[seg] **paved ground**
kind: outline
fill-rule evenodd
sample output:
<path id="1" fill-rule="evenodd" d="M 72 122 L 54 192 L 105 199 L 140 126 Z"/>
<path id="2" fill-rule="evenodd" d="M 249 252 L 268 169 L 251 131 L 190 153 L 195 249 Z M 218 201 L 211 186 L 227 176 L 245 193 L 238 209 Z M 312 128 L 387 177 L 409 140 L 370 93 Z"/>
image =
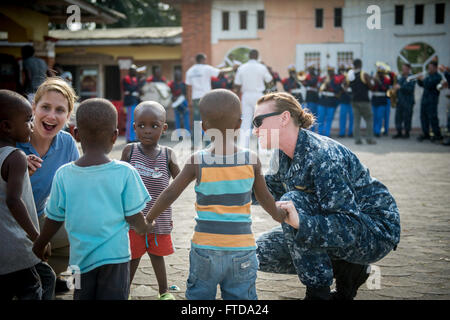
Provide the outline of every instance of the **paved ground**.
<path id="1" fill-rule="evenodd" d="M 393 194 L 400 210 L 402 230 L 401 240 L 397 250 L 375 264 L 372 275 L 366 284 L 360 288 L 357 299 L 450 299 L 450 148 L 428 142 L 420 143 L 414 139 L 397 141 L 389 137 L 379 138 L 376 146 L 362 145 L 356 146 L 350 138 L 337 139 L 342 143 L 354 151 L 368 168 L 373 176 L 383 182 Z M 184 295 L 189 266 L 188 256 L 191 236 L 194 228 L 194 191 L 192 184 L 173 205 L 174 221 L 173 239 L 176 251 L 173 255 L 166 258 L 166 263 L 169 285 L 177 285 L 181 290 L 173 292 L 177 299 L 185 299 Z M 299 299 L 304 297 L 305 289 L 296 276 L 259 272 L 256 284 L 259 299 Z M 132 285 L 132 299 L 156 299 L 158 287 L 149 258 L 145 256 L 142 260 Z M 273 227 L 277 224 L 259 206 L 252 206 L 253 228 L 256 237 Z M 126 141 L 119 138 L 111 154 L 112 158 L 120 159 L 120 155 Z M 162 143 L 173 147 L 167 136 Z M 71 300 L 71 293 L 59 298 Z"/>

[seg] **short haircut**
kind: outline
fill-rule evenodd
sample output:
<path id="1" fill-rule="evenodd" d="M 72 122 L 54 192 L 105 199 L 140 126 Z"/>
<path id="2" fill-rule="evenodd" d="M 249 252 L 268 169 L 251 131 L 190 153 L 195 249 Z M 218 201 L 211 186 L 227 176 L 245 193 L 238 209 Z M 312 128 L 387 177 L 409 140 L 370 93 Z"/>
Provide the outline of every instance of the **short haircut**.
<path id="1" fill-rule="evenodd" d="M 23 59 L 26 59 L 34 55 L 35 54 L 35 50 L 33 46 L 29 45 L 24 45 L 26 46 L 21 47 L 21 54 Z"/>
<path id="2" fill-rule="evenodd" d="M 21 95 L 11 90 L 1 89 L 0 92 L 0 121 L 5 120 L 11 120 L 15 116 L 21 111 L 23 110 L 23 106 L 31 107 L 31 106 L 27 99 Z"/>
<path id="3" fill-rule="evenodd" d="M 113 104 L 108 100 L 101 98 L 92 98 L 84 101 L 78 107 L 76 114 L 77 127 L 79 131 L 81 140 L 82 139 L 90 140 L 86 142 L 89 142 L 105 143 L 110 138 L 112 133 L 117 129 L 117 111 Z"/>
<path id="4" fill-rule="evenodd" d="M 200 115 L 208 130 L 213 128 L 218 129 L 224 132 L 228 129 L 235 129 L 238 122 L 241 116 L 241 106 L 239 98 L 236 94 L 229 90 L 223 89 L 213 89 L 202 97 L 199 103 Z"/>
<path id="5" fill-rule="evenodd" d="M 410 69 L 411 69 L 411 65 L 408 63 L 404 63 L 403 65 L 409 68 Z"/>
<path id="6" fill-rule="evenodd" d="M 68 110 L 70 114 L 74 107 L 74 105 L 78 98 L 73 88 L 65 80 L 60 77 L 49 77 L 39 86 L 35 94 L 33 102 L 37 105 L 42 96 L 49 91 L 57 92 L 63 95 L 67 99 L 68 103 Z"/>
<path id="7" fill-rule="evenodd" d="M 433 65 L 434 67 L 438 67 L 438 65 L 437 61 L 433 60 L 429 62 L 429 65 Z"/>
<path id="8" fill-rule="evenodd" d="M 257 50 L 256 49 L 252 49 L 249 53 L 249 58 L 253 59 L 257 59 L 259 54 Z"/>
<path id="9" fill-rule="evenodd" d="M 195 59 L 197 63 L 199 63 L 206 59 L 206 55 L 204 53 L 201 53 L 197 54 Z"/>
<path id="10" fill-rule="evenodd" d="M 166 111 L 164 107 L 159 103 L 155 101 L 143 101 L 137 105 L 134 111 L 134 117 L 136 121 L 136 117 L 142 110 L 147 109 L 151 109 L 154 113 L 158 114 L 162 116 L 164 123 L 166 120 Z"/>
<path id="11" fill-rule="evenodd" d="M 362 67 L 362 63 L 361 59 L 355 59 L 353 62 L 354 67 L 357 69 Z"/>

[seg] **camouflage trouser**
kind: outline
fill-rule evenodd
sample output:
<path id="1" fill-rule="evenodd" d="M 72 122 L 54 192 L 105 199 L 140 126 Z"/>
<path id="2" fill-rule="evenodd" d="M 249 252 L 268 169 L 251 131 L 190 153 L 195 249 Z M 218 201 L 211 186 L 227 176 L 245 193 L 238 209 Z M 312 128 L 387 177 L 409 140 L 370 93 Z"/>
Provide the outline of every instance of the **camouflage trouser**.
<path id="1" fill-rule="evenodd" d="M 331 286 L 333 279 L 333 270 L 331 260 L 344 260 L 351 263 L 362 264 L 368 264 L 380 260 L 393 249 L 394 245 L 378 238 L 360 221 L 348 215 L 338 214 L 321 215 L 319 206 L 312 202 L 312 198 L 306 193 L 298 191 L 292 191 L 285 194 L 280 200 L 284 201 L 292 200 L 299 214 L 301 226 L 298 231 L 285 223 L 262 235 L 257 240 L 257 253 L 259 261 L 259 270 L 267 272 L 290 274 L 297 274 L 301 282 L 306 286 L 314 287 Z"/>

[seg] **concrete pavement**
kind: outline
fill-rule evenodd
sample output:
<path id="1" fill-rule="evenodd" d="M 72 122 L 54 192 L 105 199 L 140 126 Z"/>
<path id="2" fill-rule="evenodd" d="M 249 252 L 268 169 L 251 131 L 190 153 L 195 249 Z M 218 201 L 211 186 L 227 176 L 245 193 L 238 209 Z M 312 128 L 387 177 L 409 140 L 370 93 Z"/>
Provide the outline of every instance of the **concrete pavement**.
<path id="1" fill-rule="evenodd" d="M 387 186 L 394 196 L 400 210 L 402 231 L 400 243 L 396 251 L 392 252 L 382 260 L 374 264 L 371 277 L 360 289 L 356 299 L 376 300 L 381 299 L 450 299 L 450 148 L 427 141 L 420 143 L 413 137 L 408 140 L 394 140 L 389 137 L 380 138 L 377 145 L 355 145 L 353 139 L 347 138 L 336 139 L 354 151 L 365 165 L 369 168 L 372 176 L 378 179 Z M 186 280 L 188 276 L 190 239 L 193 233 L 195 213 L 194 209 L 195 195 L 192 183 L 173 205 L 174 228 L 172 236 L 176 251 L 173 255 L 165 258 L 169 286 L 176 285 L 181 289 L 173 292 L 177 299 L 185 299 Z M 282 275 L 259 272 L 256 284 L 259 299 L 299 299 L 305 296 L 305 288 L 295 275 Z M 134 279 L 131 289 L 132 299 L 156 299 L 158 288 L 155 276 L 148 256 L 144 256 Z M 253 230 L 256 237 L 277 225 L 259 206 L 252 206 Z M 112 158 L 119 159 L 126 141 L 121 137 L 117 142 L 111 154 Z M 161 143 L 170 146 L 175 144 L 166 135 Z M 72 299 L 71 292 L 57 298 L 64 299 Z"/>

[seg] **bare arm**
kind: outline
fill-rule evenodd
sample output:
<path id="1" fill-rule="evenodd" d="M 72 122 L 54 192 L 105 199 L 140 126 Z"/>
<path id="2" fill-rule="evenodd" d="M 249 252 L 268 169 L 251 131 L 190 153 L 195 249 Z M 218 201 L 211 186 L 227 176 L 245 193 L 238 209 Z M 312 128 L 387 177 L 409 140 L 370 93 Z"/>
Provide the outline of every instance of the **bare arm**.
<path id="1" fill-rule="evenodd" d="M 148 222 L 152 222 L 166 209 L 176 200 L 183 191 L 196 177 L 194 161 L 193 162 L 194 156 L 191 156 L 190 160 L 184 167 L 182 171 L 177 176 L 173 182 L 161 193 L 153 206 L 149 211 L 146 218 Z"/>
<path id="2" fill-rule="evenodd" d="M 17 222 L 27 234 L 29 238 L 33 241 L 39 236 L 39 232 L 33 223 L 22 199 L 22 190 L 24 181 L 23 180 L 28 165 L 26 156 L 21 150 L 16 150 L 9 155 L 4 162 L 1 171 L 2 176 L 7 183 L 6 190 L 6 204 L 12 215 Z"/>
<path id="3" fill-rule="evenodd" d="M 146 220 L 142 212 L 140 212 L 136 214 L 131 216 L 126 216 L 125 218 L 128 224 L 133 227 L 135 231 L 139 234 L 143 234 L 147 233 L 151 231 L 151 222 L 149 225 Z"/>
<path id="4" fill-rule="evenodd" d="M 172 148 L 168 148 L 168 156 L 169 170 L 173 179 L 175 179 L 181 171 L 179 167 L 175 153 Z"/>
<path id="5" fill-rule="evenodd" d="M 47 217 L 45 220 L 43 228 L 41 233 L 34 243 L 33 247 L 33 251 L 37 257 L 43 260 L 47 258 L 45 254 L 46 248 L 48 244 L 51 239 L 56 233 L 64 223 L 63 221 L 58 221 L 52 220 Z"/>
<path id="6" fill-rule="evenodd" d="M 268 189 L 263 175 L 261 171 L 261 164 L 259 159 L 257 159 L 257 163 L 254 167 L 255 177 L 253 188 L 255 196 L 257 200 L 264 210 L 270 214 L 274 220 L 280 223 L 284 221 L 286 217 L 286 213 L 284 209 L 277 207 L 274 199 Z"/>
<path id="7" fill-rule="evenodd" d="M 129 162 L 129 158 L 130 158 L 132 148 L 132 144 L 127 144 L 129 145 L 126 145 L 122 152 L 121 158 L 120 160 L 122 161 Z"/>

